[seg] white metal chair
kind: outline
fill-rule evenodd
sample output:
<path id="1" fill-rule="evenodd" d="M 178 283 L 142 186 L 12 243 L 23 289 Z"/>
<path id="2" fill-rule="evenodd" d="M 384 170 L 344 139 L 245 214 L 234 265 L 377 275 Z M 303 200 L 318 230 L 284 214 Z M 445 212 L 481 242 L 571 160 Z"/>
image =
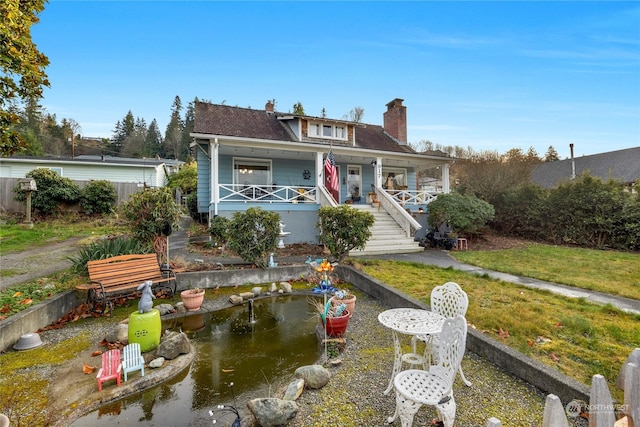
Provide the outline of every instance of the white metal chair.
<path id="1" fill-rule="evenodd" d="M 455 419 L 456 407 L 452 389 L 456 373 L 459 369 L 460 364 L 465 351 L 467 328 L 466 320 L 463 316 L 459 315 L 453 318 L 447 318 L 443 326 L 437 351 L 438 355 L 438 364 L 431 366 L 428 371 L 413 369 L 402 371 L 395 377 L 393 382 L 396 393 L 396 407 L 394 415 L 388 418 L 388 423 L 392 423 L 399 415 L 402 427 L 411 427 L 416 413 L 422 405 L 434 406 L 445 427 L 452 427 Z"/>
<path id="2" fill-rule="evenodd" d="M 127 381 L 127 376 L 128 372 L 139 370 L 141 371 L 141 376 L 144 376 L 144 359 L 141 354 L 140 343 L 130 343 L 124 347 L 122 354 L 122 368 L 124 375 L 124 381 Z"/>
<path id="3" fill-rule="evenodd" d="M 432 291 L 430 300 L 431 310 L 448 318 L 459 315 L 466 316 L 469 303 L 468 296 L 456 282 L 448 282 L 440 286 L 436 286 Z M 412 339 L 413 351 L 415 355 L 416 340 L 420 340 L 426 342 L 425 356 L 425 360 L 429 360 L 430 353 L 437 354 L 434 349 L 438 346 L 439 337 L 437 335 L 433 336 L 427 335 L 417 335 Z M 460 366 L 459 373 L 465 385 L 471 386 L 471 382 L 466 379 Z"/>

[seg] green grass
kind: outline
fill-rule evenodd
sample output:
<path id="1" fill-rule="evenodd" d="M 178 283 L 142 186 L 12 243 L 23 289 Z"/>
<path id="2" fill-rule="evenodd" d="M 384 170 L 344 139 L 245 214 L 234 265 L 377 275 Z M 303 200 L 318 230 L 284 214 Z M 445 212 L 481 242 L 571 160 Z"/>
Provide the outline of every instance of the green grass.
<path id="1" fill-rule="evenodd" d="M 469 296 L 468 321 L 473 328 L 496 339 L 513 348 L 585 384 L 590 384 L 593 375 L 600 374 L 607 378 L 614 398 L 623 399 L 622 393 L 614 387 L 619 369 L 633 349 L 640 346 L 640 336 L 637 332 L 640 315 L 629 314 L 609 306 L 602 306 L 586 302 L 581 299 L 570 298 L 505 282 L 452 269 L 443 269 L 423 264 L 377 260 L 357 263 L 357 267 L 369 275 L 427 304 L 433 287 L 451 281 L 458 282 Z M 499 330 L 508 331 L 508 337 L 501 338 Z"/>
<path id="2" fill-rule="evenodd" d="M 548 281 L 640 300 L 640 253 L 586 249 L 539 244 L 529 244 L 525 248 L 490 251 L 457 251 L 450 253 L 459 261 L 486 269 Z"/>
<path id="3" fill-rule="evenodd" d="M 0 226 L 0 254 L 14 253 L 63 241 L 73 237 L 84 237 L 114 234 L 124 229 L 115 217 L 93 217 L 89 219 L 74 215 L 68 215 L 63 217 L 37 221 L 31 229 L 27 228 L 20 224 L 8 222 Z"/>

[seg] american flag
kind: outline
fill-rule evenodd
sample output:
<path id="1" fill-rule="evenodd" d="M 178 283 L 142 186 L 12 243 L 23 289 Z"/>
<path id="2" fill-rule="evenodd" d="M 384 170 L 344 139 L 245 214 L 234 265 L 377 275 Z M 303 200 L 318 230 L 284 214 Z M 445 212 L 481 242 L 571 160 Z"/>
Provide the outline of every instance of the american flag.
<path id="1" fill-rule="evenodd" d="M 324 167 L 325 171 L 325 186 L 333 197 L 336 202 L 339 202 L 339 180 L 336 166 L 334 156 L 330 147 L 329 152 L 325 161 Z"/>

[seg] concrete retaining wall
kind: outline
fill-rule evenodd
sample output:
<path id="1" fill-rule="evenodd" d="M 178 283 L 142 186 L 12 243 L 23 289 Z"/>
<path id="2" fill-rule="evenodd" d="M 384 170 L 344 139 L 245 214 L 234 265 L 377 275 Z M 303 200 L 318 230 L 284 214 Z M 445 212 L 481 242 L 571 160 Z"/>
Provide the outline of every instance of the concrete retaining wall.
<path id="1" fill-rule="evenodd" d="M 508 372 L 547 393 L 553 393 L 565 402 L 575 399 L 589 401 L 589 388 L 565 375 L 546 366 L 473 329 L 468 330 L 467 349 L 483 357 Z M 226 270 L 181 273 L 177 274 L 178 290 L 194 287 L 209 288 L 243 285 L 247 283 L 260 284 L 292 280 L 297 280 L 309 270 L 307 265 L 258 269 Z M 11 348 L 22 334 L 33 332 L 57 320 L 70 310 L 83 302 L 78 292 L 70 291 L 8 318 L 0 322 L 0 351 L 5 351 Z M 339 277 L 390 308 L 409 307 L 428 309 L 427 305 L 357 270 L 347 266 L 338 266 L 336 272 Z"/>

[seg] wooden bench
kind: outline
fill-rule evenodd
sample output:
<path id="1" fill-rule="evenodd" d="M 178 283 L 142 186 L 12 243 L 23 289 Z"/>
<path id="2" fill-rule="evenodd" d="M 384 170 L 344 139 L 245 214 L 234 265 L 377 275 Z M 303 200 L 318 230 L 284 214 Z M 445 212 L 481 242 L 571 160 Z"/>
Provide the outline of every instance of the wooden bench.
<path id="1" fill-rule="evenodd" d="M 108 304 L 112 305 L 113 300 L 126 295 L 136 293 L 139 285 L 151 279 L 153 288 L 167 288 L 172 296 L 175 294 L 177 286 L 174 270 L 160 267 L 155 254 L 137 254 L 116 256 L 102 260 L 88 261 L 90 284 L 76 286 L 76 289 L 88 291 L 87 302 L 92 310 L 96 310 L 96 305 L 101 304 L 103 314 Z"/>

